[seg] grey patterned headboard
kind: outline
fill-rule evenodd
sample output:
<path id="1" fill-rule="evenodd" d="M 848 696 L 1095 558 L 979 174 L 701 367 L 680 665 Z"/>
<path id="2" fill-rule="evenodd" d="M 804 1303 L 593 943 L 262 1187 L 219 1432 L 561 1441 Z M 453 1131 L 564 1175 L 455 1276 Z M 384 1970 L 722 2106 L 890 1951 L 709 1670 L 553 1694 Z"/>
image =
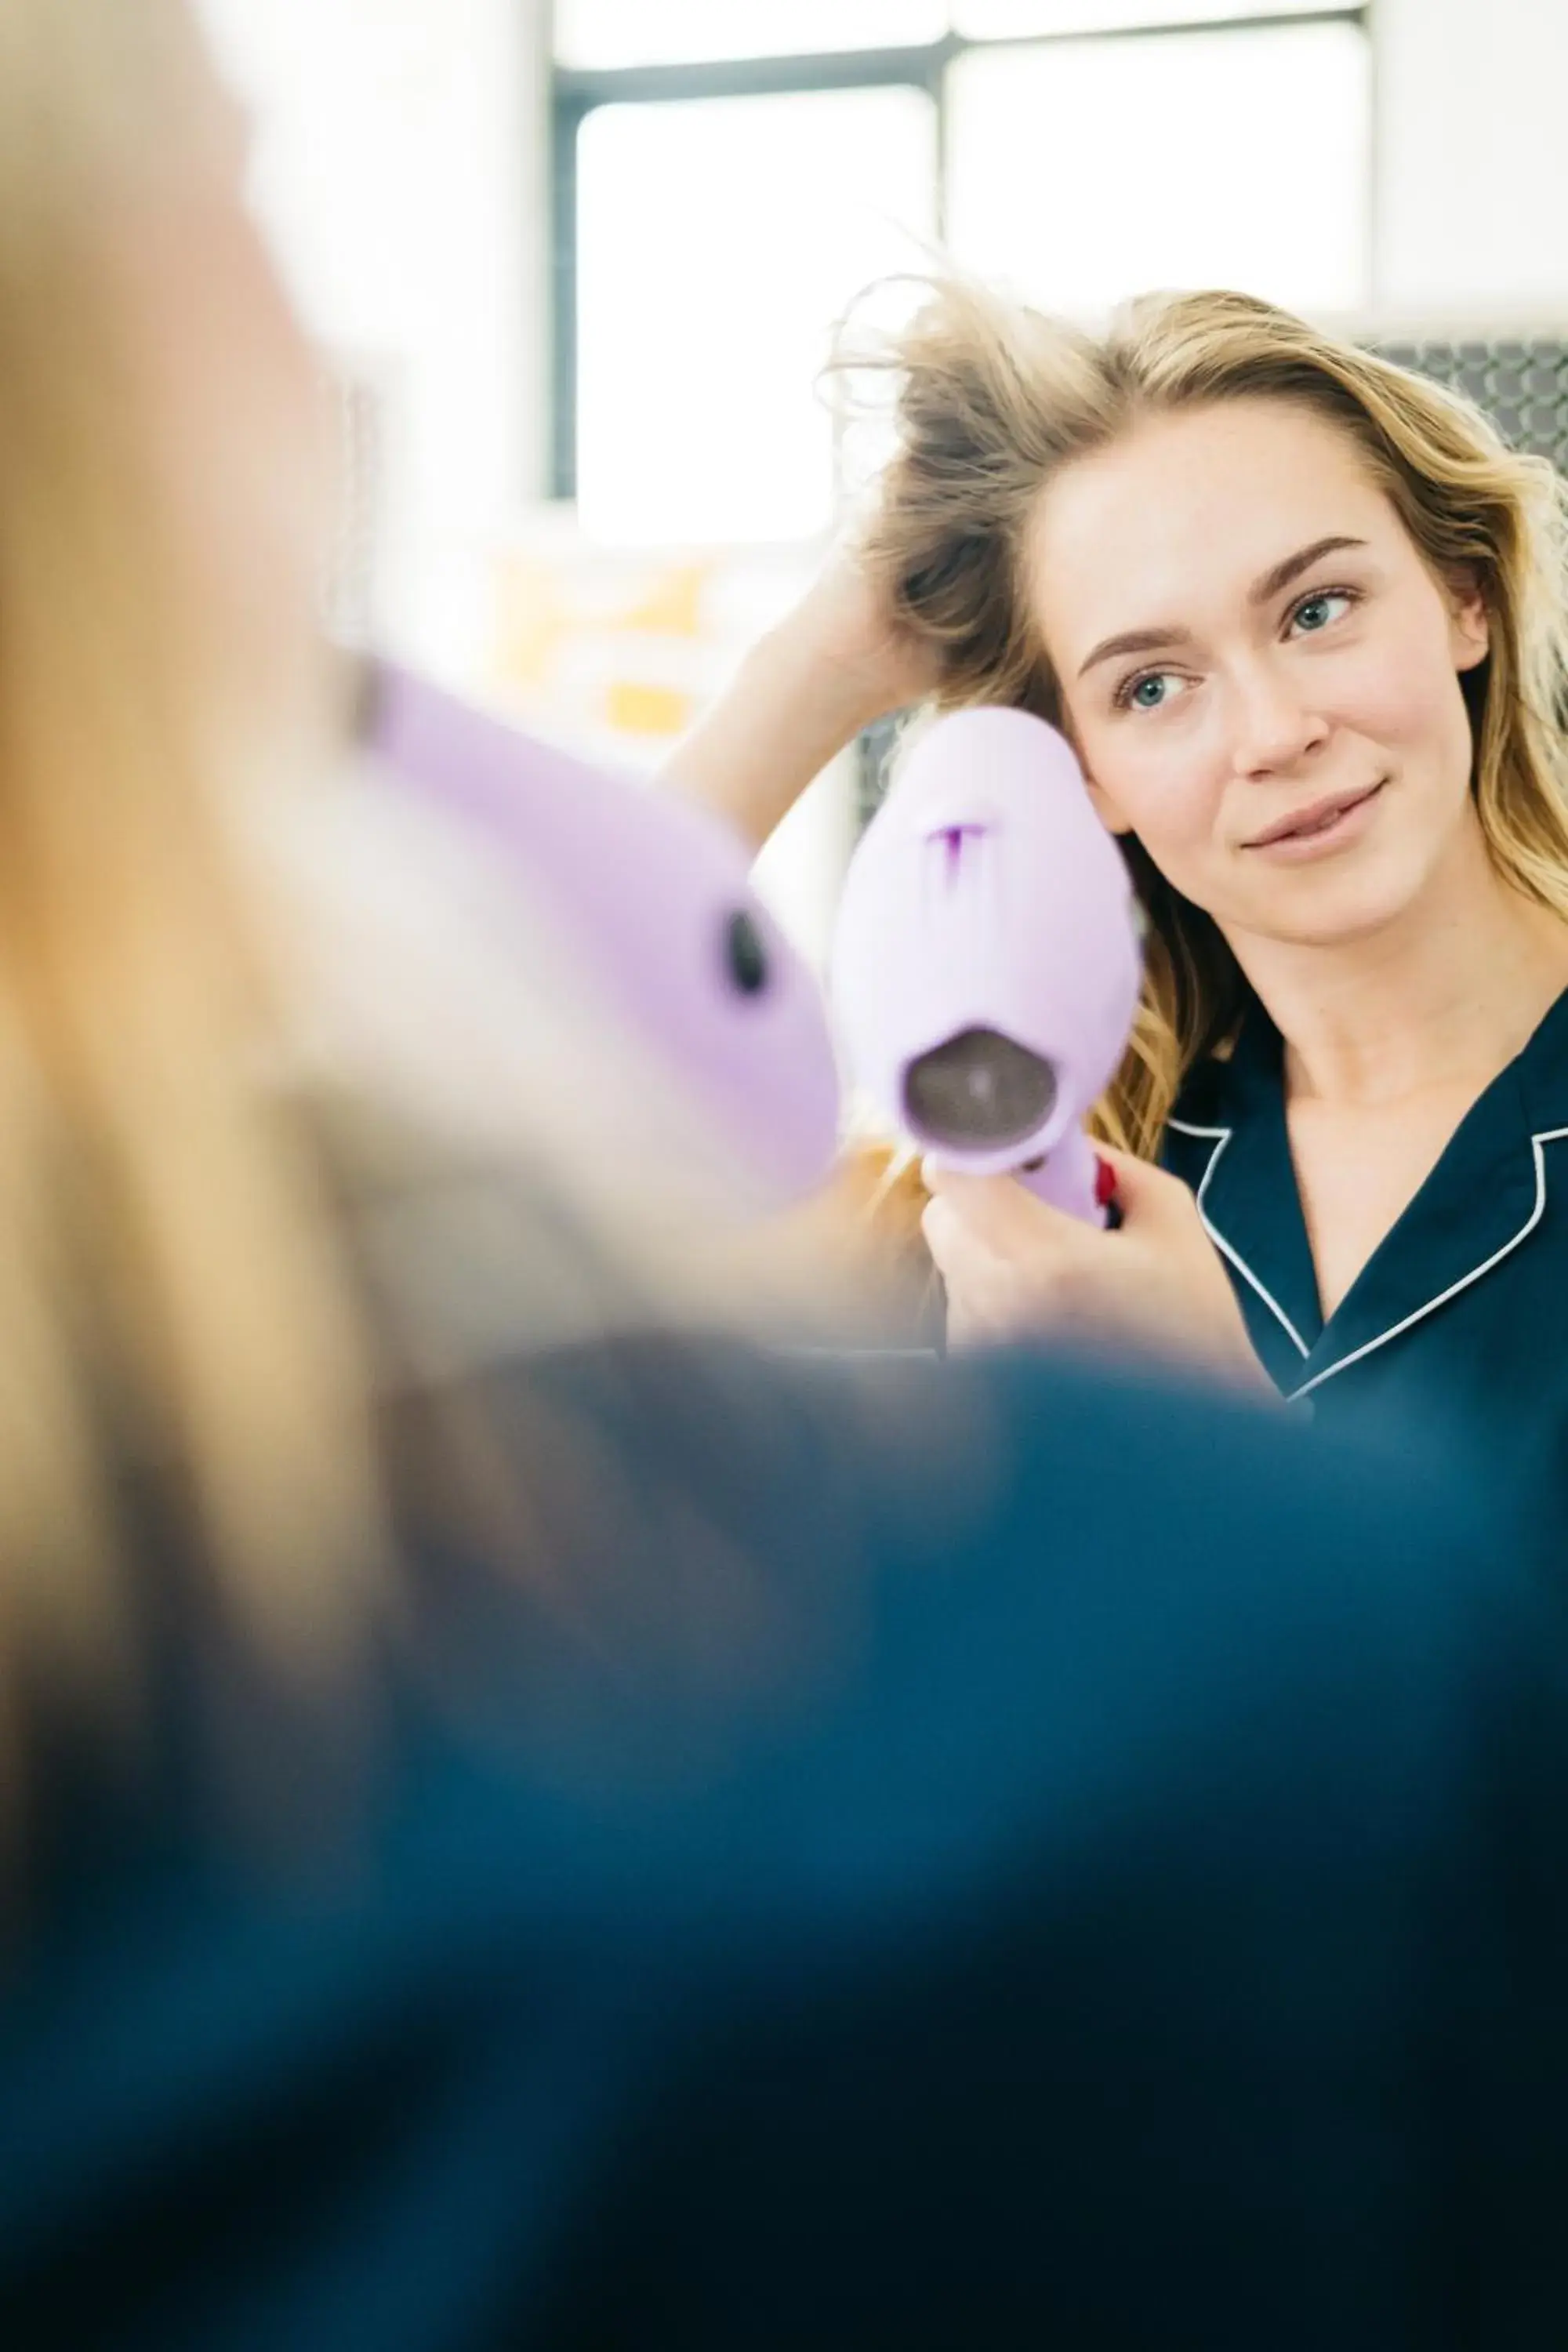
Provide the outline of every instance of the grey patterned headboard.
<path id="1" fill-rule="evenodd" d="M 1563 335 L 1530 334 L 1453 338 L 1371 334 L 1368 344 L 1392 360 L 1465 393 L 1489 414 L 1511 446 L 1549 459 L 1568 476 L 1568 330 Z"/>

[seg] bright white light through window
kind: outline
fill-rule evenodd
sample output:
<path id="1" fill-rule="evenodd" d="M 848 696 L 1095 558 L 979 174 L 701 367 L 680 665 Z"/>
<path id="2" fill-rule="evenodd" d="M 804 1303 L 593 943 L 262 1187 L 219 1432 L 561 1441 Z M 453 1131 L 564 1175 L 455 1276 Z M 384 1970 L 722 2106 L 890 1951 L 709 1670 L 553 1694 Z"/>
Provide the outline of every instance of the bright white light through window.
<path id="1" fill-rule="evenodd" d="M 834 427 L 814 381 L 828 352 L 833 322 L 869 281 L 923 262 L 916 239 L 931 236 L 936 180 L 934 108 L 913 88 L 883 89 L 600 108 L 584 122 L 579 152 L 578 501 L 584 528 L 609 541 L 761 541 L 812 536 L 831 520 Z"/>
<path id="2" fill-rule="evenodd" d="M 956 257 L 1045 307 L 1095 314 L 1123 297 L 1152 288 L 1229 286 L 1308 310 L 1354 310 L 1364 301 L 1370 165 L 1370 63 L 1366 38 L 1355 26 L 1335 22 L 975 51 L 955 63 L 951 78 L 949 236 Z"/>

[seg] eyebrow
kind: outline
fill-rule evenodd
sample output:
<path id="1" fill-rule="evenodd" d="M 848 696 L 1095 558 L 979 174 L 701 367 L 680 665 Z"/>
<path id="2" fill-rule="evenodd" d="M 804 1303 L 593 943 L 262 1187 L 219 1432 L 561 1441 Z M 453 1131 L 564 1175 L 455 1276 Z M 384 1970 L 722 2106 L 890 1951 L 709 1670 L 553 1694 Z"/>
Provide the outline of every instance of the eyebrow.
<path id="1" fill-rule="evenodd" d="M 1258 581 L 1248 593 L 1248 602 L 1257 607 L 1267 604 L 1299 577 L 1330 553 L 1365 548 L 1365 540 L 1344 535 L 1330 535 L 1313 542 L 1277 565 Z"/>
<path id="2" fill-rule="evenodd" d="M 1364 548 L 1363 539 L 1334 533 L 1320 539 L 1286 558 L 1259 578 L 1248 591 L 1247 602 L 1254 606 L 1265 606 L 1303 573 L 1331 553 Z M 1161 625 L 1120 633 L 1099 642 L 1079 667 L 1079 678 L 1099 665 L 1111 658 L 1153 652 L 1192 642 L 1192 632 L 1179 625 Z"/>

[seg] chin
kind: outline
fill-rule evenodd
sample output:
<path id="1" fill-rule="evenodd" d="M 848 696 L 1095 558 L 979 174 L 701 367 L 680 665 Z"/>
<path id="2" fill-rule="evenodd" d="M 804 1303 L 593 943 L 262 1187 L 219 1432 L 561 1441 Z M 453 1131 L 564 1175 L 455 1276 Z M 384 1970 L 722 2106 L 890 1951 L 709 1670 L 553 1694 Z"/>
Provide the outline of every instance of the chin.
<path id="1" fill-rule="evenodd" d="M 1420 905 L 1420 885 L 1414 881 L 1403 890 L 1369 883 L 1356 887 L 1348 877 L 1342 887 L 1324 892 L 1316 907 L 1276 908 L 1274 918 L 1261 926 L 1267 935 L 1302 948 L 1353 948 L 1402 927 Z"/>
<path id="2" fill-rule="evenodd" d="M 1350 862 L 1338 873 L 1321 869 L 1304 887 L 1275 891 L 1255 927 L 1259 934 L 1288 944 L 1328 948 L 1359 945 L 1404 923 L 1419 905 L 1429 877 L 1424 872 L 1391 870 L 1391 860 L 1370 860 L 1358 871 Z"/>

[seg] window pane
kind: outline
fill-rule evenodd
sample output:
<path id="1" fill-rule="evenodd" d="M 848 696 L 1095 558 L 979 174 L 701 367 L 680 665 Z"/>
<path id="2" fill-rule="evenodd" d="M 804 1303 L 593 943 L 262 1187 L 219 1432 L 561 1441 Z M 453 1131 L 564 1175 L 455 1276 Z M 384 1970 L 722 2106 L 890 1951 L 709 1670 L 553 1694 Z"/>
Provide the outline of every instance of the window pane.
<path id="1" fill-rule="evenodd" d="M 583 523 L 594 535 L 619 541 L 780 539 L 813 534 L 831 519 L 833 423 L 814 384 L 838 314 L 868 280 L 919 261 L 908 233 L 931 236 L 935 174 L 935 110 L 923 92 L 900 88 L 602 108 L 586 118 L 580 144 L 578 486 Z"/>
<path id="2" fill-rule="evenodd" d="M 1045 307 L 1089 313 L 1152 287 L 1228 286 L 1307 310 L 1355 310 L 1365 298 L 1369 218 L 1370 63 L 1366 37 L 1352 25 L 1324 24 L 975 51 L 952 68 L 950 237 L 957 257 Z"/>
<path id="3" fill-rule="evenodd" d="M 948 0 L 555 0 L 555 51 L 562 63 L 588 68 L 919 45 L 941 37 L 948 28 Z"/>
<path id="4" fill-rule="evenodd" d="M 969 38 L 983 39 L 1127 29 L 1173 24 L 1274 16 L 1342 13 L 1346 0 L 953 0 L 953 28 Z"/>

